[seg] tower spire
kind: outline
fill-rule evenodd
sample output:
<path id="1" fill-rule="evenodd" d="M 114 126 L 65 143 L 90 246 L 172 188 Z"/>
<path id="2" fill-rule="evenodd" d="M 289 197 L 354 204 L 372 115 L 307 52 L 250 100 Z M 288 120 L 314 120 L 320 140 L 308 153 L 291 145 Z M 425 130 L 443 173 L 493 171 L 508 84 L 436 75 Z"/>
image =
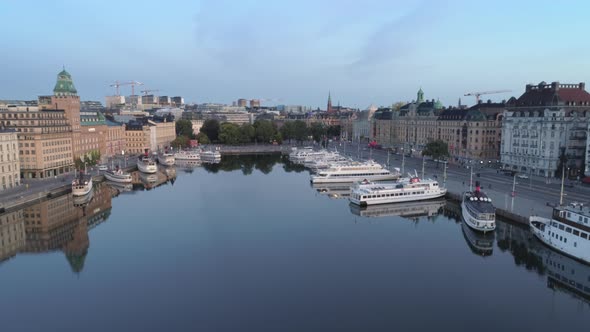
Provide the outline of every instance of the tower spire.
<path id="1" fill-rule="evenodd" d="M 332 113 L 333 112 L 332 105 L 331 96 L 331 92 L 329 91 L 328 101 L 327 106 L 327 111 L 328 113 Z"/>

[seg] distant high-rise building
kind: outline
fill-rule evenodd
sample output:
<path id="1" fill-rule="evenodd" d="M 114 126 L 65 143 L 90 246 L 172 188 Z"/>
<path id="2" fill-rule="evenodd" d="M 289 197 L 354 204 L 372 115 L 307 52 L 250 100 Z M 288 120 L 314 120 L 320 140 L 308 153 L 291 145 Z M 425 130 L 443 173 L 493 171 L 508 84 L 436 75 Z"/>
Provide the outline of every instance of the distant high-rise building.
<path id="1" fill-rule="evenodd" d="M 249 102 L 245 99 L 238 99 L 237 104 L 238 107 L 245 107 L 247 106 L 247 102 Z"/>
<path id="2" fill-rule="evenodd" d="M 124 105 L 125 103 L 125 97 L 123 96 L 107 96 L 105 97 L 106 107 L 107 109 L 111 109 L 115 108 L 120 105 Z"/>
<path id="3" fill-rule="evenodd" d="M 183 105 L 184 105 L 184 98 L 180 96 L 176 96 L 171 98 L 171 102 L 174 106 L 179 107 Z"/>
<path id="4" fill-rule="evenodd" d="M 169 96 L 160 96 L 159 99 L 159 104 L 165 106 L 169 106 L 171 104 L 171 100 Z"/>
<path id="5" fill-rule="evenodd" d="M 260 100 L 258 99 L 253 99 L 251 100 L 250 101 L 250 108 L 259 108 L 260 106 Z"/>

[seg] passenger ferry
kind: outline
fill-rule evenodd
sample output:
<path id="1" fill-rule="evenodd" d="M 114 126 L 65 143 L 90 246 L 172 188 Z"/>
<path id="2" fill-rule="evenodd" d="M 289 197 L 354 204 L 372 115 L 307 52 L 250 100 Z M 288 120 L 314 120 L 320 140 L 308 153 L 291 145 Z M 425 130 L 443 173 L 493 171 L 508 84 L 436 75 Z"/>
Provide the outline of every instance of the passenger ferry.
<path id="1" fill-rule="evenodd" d="M 362 163 L 352 163 L 344 165 L 338 165 L 326 170 L 321 171 L 316 175 L 311 176 L 311 181 L 313 184 L 322 183 L 351 183 L 364 180 L 371 181 L 380 181 L 395 180 L 399 178 L 399 173 L 392 173 L 379 164 L 372 161 Z"/>
<path id="2" fill-rule="evenodd" d="M 200 155 L 201 161 L 207 163 L 219 163 L 221 160 L 221 154 L 219 148 L 214 149 L 216 150 L 210 150 L 201 152 Z"/>
<path id="3" fill-rule="evenodd" d="M 400 203 L 396 203 L 377 205 L 362 207 L 356 204 L 350 204 L 350 210 L 352 214 L 364 217 L 374 217 L 397 216 L 413 220 L 422 217 L 433 217 L 441 213 L 444 206 L 445 206 L 446 202 L 444 198 L 437 199 L 426 201 L 419 201 Z"/>
<path id="4" fill-rule="evenodd" d="M 166 166 L 173 166 L 175 163 L 175 158 L 173 154 L 172 153 L 168 153 L 168 151 L 164 151 L 166 152 L 160 152 L 157 157 L 160 164 Z"/>
<path id="5" fill-rule="evenodd" d="M 429 179 L 422 180 L 417 176 L 404 179 L 394 183 L 374 183 L 367 181 L 360 182 L 352 188 L 350 199 L 351 203 L 363 206 L 368 205 L 407 202 L 425 200 L 443 197 L 447 192 L 446 188 L 441 187 L 437 181 Z"/>
<path id="6" fill-rule="evenodd" d="M 496 227 L 495 218 L 495 208 L 490 198 L 480 190 L 480 184 L 476 180 L 476 186 L 475 191 L 464 192 L 461 206 L 463 221 L 470 227 L 475 230 L 483 232 L 493 231 Z"/>
<path id="7" fill-rule="evenodd" d="M 72 182 L 72 195 L 75 196 L 82 196 L 86 195 L 92 190 L 93 184 L 92 180 L 92 176 L 83 173 L 79 173 L 79 174 Z"/>
<path id="8" fill-rule="evenodd" d="M 139 171 L 143 173 L 153 174 L 157 172 L 157 166 L 154 160 L 148 156 L 147 155 L 143 155 L 138 158 L 137 165 Z"/>
<path id="9" fill-rule="evenodd" d="M 114 182 L 125 183 L 131 183 L 132 181 L 132 177 L 130 173 L 124 172 L 122 169 L 118 168 L 114 170 L 108 170 L 103 173 L 103 174 L 107 180 Z"/>
<path id="10" fill-rule="evenodd" d="M 178 161 L 180 160 L 195 161 L 199 161 L 201 160 L 200 155 L 197 151 L 184 151 L 184 150 L 178 152 L 174 154 L 174 158 Z"/>
<path id="11" fill-rule="evenodd" d="M 571 205 L 554 207 L 551 219 L 538 216 L 532 216 L 529 218 L 530 228 L 532 232 L 541 242 L 558 251 L 575 258 L 590 264 L 590 209 L 586 206 L 580 203 L 571 203 Z"/>
<path id="12" fill-rule="evenodd" d="M 314 153 L 313 147 L 304 147 L 300 149 L 294 148 L 293 148 L 291 153 L 289 155 L 289 160 L 292 162 L 296 163 L 300 163 L 304 161 L 306 157 L 307 157 L 311 154 Z"/>

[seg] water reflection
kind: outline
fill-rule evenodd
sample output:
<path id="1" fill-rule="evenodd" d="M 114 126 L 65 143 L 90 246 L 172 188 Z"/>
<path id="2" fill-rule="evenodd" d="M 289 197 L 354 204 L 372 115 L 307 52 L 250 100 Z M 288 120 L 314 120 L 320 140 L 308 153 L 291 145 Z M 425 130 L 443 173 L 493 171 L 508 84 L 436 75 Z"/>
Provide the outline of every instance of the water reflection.
<path id="1" fill-rule="evenodd" d="M 177 175 L 176 168 L 173 166 L 159 169 L 156 173 L 152 174 L 148 174 L 137 171 L 131 172 L 132 180 L 131 184 L 133 190 L 150 190 L 165 184 L 170 183 L 172 186 L 176 180 Z M 118 189 L 121 187 L 119 183 L 114 185 L 110 182 L 106 182 L 112 187 Z M 126 191 L 126 187 L 123 188 L 122 192 Z"/>
<path id="2" fill-rule="evenodd" d="M 5 260 L 22 253 L 38 253 L 60 251 L 64 253 L 72 270 L 77 273 L 82 271 L 90 244 L 88 235 L 88 231 L 97 225 L 107 220 L 110 214 L 112 194 L 116 193 L 107 185 L 97 184 L 89 195 L 74 197 L 71 193 L 53 197 L 16 211 L 10 211 L 0 215 L 0 238 L 2 238 L 0 249 L 0 259 Z"/>
<path id="3" fill-rule="evenodd" d="M 217 173 L 220 171 L 228 172 L 232 171 L 241 170 L 244 175 L 251 175 L 254 169 L 258 170 L 264 174 L 269 174 L 277 163 L 281 162 L 282 158 L 281 155 L 275 154 L 271 155 L 260 155 L 238 156 L 223 156 L 221 162 L 216 164 L 203 164 L 203 168 L 210 173 Z"/>
<path id="4" fill-rule="evenodd" d="M 446 203 L 445 199 L 438 199 L 434 200 L 422 201 L 399 203 L 372 205 L 365 207 L 361 207 L 355 204 L 349 203 L 351 213 L 359 216 L 368 217 L 398 216 L 415 221 L 422 217 L 426 217 L 431 219 L 440 214 L 441 214 Z"/>
<path id="5" fill-rule="evenodd" d="M 490 232 L 484 233 L 475 231 L 465 224 L 465 222 L 461 222 L 461 226 L 463 235 L 469 247 L 473 253 L 479 256 L 488 256 L 492 255 L 495 236 L 495 232 Z"/>
<path id="6" fill-rule="evenodd" d="M 319 194 L 325 195 L 331 198 L 336 199 L 349 198 L 351 193 L 351 189 L 350 184 L 344 183 L 331 183 L 319 184 L 311 184 L 312 188 L 314 188 Z"/>

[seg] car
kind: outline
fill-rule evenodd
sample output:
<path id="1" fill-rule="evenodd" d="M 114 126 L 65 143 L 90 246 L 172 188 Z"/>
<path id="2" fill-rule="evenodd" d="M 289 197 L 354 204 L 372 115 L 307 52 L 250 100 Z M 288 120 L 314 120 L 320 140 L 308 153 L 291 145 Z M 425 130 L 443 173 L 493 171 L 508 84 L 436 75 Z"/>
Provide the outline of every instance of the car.
<path id="1" fill-rule="evenodd" d="M 527 179 L 529 178 L 528 175 L 524 174 L 520 173 L 522 174 L 518 174 L 517 177 L 523 179 Z"/>
<path id="2" fill-rule="evenodd" d="M 107 165 L 99 165 L 98 168 L 99 171 L 104 171 L 108 170 L 108 169 Z"/>

